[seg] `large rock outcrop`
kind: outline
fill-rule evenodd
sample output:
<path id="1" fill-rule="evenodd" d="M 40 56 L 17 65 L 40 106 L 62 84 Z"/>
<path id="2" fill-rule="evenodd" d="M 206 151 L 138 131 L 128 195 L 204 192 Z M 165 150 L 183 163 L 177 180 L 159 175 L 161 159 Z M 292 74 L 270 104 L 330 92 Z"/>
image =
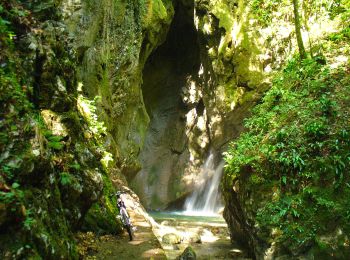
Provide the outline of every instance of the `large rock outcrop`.
<path id="1" fill-rule="evenodd" d="M 164 208 L 168 203 L 184 196 L 193 191 L 201 167 L 210 152 L 219 153 L 225 150 L 226 144 L 241 132 L 243 119 L 247 117 L 250 109 L 270 86 L 271 75 L 282 66 L 284 60 L 292 54 L 295 49 L 294 30 L 291 18 L 284 20 L 282 13 L 269 21 L 261 22 L 250 4 L 243 1 L 215 0 L 217 1 L 174 1 L 175 15 L 165 42 L 155 50 L 146 64 L 143 73 L 143 95 L 150 121 L 150 126 L 146 134 L 145 144 L 140 155 L 142 169 L 133 181 L 133 186 L 146 206 L 152 208 Z M 272 10 L 265 11 L 271 16 Z"/>
<path id="2" fill-rule="evenodd" d="M 120 187 L 126 183 L 122 173 L 129 177 L 140 168 L 137 158 L 148 123 L 148 118 L 142 99 L 140 84 L 142 67 L 148 55 L 163 39 L 173 14 L 171 2 L 153 1 L 140 2 L 127 1 L 34 1 L 27 3 L 12 1 L 1 1 L 1 69 L 0 73 L 1 87 L 1 147 L 0 196 L 1 259 L 18 259 L 33 257 L 74 259 L 78 257 L 72 232 L 78 229 L 86 229 L 101 232 L 117 233 L 121 231 L 121 224 L 114 220 L 118 213 L 113 195 L 116 187 Z"/>
<path id="3" fill-rule="evenodd" d="M 73 43 L 79 59 L 77 78 L 82 85 L 81 89 L 86 98 L 92 100 L 96 97 L 100 97 L 96 102 L 98 118 L 104 122 L 108 135 L 105 139 L 105 145 L 112 154 L 115 163 L 124 175 L 131 180 L 141 167 L 138 158 L 139 153 L 144 141 L 149 120 L 143 101 L 141 88 L 143 67 L 146 60 L 153 49 L 165 40 L 165 36 L 174 13 L 171 1 L 152 0 L 148 1 L 108 1 L 63 1 L 62 6 L 64 10 L 64 20 L 73 38 Z"/>

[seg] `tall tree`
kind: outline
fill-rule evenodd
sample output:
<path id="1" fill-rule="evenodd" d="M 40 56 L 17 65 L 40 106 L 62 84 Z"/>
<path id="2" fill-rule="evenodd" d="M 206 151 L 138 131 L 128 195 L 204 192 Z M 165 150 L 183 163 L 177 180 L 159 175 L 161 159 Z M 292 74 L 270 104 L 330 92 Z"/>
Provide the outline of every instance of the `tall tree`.
<path id="1" fill-rule="evenodd" d="M 305 48 L 303 42 L 301 31 L 301 26 L 299 12 L 299 5 L 298 1 L 300 0 L 292 0 L 294 9 L 294 19 L 295 27 L 297 42 L 301 59 L 305 59 L 306 57 L 306 53 Z"/>

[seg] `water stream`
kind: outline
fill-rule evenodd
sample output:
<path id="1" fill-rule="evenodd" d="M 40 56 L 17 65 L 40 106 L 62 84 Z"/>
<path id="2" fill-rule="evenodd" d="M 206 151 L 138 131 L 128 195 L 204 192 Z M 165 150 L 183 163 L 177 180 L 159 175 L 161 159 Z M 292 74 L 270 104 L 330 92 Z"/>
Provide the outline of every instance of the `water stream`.
<path id="1" fill-rule="evenodd" d="M 186 215 L 195 215 L 206 216 L 217 215 L 219 210 L 222 208 L 222 204 L 220 196 L 219 187 L 220 182 L 223 170 L 224 162 L 222 162 L 215 168 L 214 155 L 211 153 L 204 164 L 200 173 L 198 176 L 198 180 L 195 186 L 195 191 L 186 199 L 184 207 L 186 211 L 182 212 Z"/>

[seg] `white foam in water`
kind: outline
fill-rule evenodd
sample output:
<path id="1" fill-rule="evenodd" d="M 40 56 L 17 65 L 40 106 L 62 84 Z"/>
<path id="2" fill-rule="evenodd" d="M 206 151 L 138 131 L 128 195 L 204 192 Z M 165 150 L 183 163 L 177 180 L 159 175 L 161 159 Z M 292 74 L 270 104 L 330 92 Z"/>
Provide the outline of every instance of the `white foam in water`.
<path id="1" fill-rule="evenodd" d="M 186 199 L 185 204 L 185 210 L 183 213 L 184 215 L 203 216 L 219 216 L 218 212 L 222 207 L 219 191 L 219 186 L 223 170 L 224 162 L 221 162 L 215 169 L 214 158 L 213 153 L 211 153 L 202 168 L 201 172 L 198 176 L 198 181 L 194 191 L 191 196 Z"/>

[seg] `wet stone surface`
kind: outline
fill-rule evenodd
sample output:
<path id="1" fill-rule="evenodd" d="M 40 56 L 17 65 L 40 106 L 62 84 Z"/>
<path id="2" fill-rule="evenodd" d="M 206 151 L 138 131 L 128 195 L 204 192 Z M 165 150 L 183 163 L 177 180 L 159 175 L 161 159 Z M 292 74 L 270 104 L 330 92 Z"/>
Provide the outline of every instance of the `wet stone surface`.
<path id="1" fill-rule="evenodd" d="M 238 245 L 232 244 L 230 240 L 227 226 L 222 217 L 185 216 L 171 213 L 152 213 L 151 215 L 158 224 L 155 224 L 153 229 L 155 234 L 161 242 L 163 248 L 165 252 L 167 259 L 177 259 L 184 251 L 190 245 L 196 255 L 196 259 L 248 259 L 245 252 Z M 169 234 L 175 234 L 181 239 L 181 243 L 173 244 L 163 243 L 162 238 Z"/>

